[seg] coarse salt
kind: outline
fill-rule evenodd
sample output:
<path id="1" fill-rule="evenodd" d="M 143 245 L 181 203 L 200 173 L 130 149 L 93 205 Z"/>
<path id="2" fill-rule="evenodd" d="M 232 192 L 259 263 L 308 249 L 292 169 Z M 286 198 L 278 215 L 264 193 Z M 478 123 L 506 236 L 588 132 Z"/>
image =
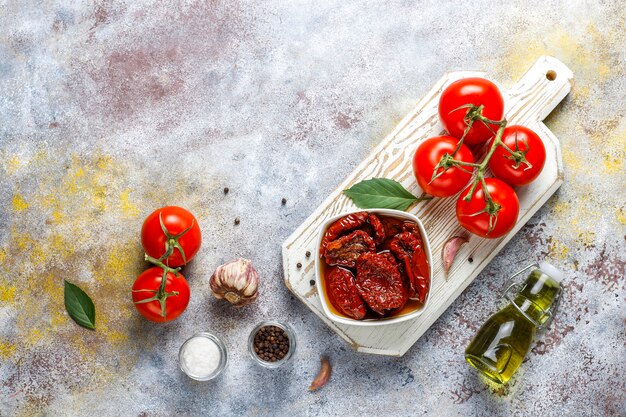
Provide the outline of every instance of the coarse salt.
<path id="1" fill-rule="evenodd" d="M 181 359 L 183 367 L 192 376 L 199 378 L 204 378 L 209 376 L 219 367 L 221 360 L 221 352 L 217 344 L 212 340 L 206 337 L 198 336 L 190 339 L 186 342 L 181 353 Z"/>

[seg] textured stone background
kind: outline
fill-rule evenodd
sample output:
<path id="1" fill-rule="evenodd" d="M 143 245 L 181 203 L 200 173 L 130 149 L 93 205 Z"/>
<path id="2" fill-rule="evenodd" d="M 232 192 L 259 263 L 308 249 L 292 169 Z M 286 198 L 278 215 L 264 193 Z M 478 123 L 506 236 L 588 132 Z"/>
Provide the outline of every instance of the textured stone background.
<path id="1" fill-rule="evenodd" d="M 621 1 L 530 1 L 502 6 L 492 1 L 454 2 L 260 1 L 52 1 L 0 0 L 0 415 L 108 416 L 261 415 L 488 415 L 605 416 L 626 414 L 625 238 L 626 48 L 626 14 Z M 575 72 L 573 91 L 546 121 L 562 143 L 566 180 L 564 185 L 402 359 L 357 354 L 289 294 L 283 284 L 280 244 L 448 69 L 482 69 L 504 85 L 512 85 L 541 54 L 557 56 Z M 562 309 L 551 329 L 536 343 L 518 375 L 505 389 L 484 384 L 463 361 L 463 350 L 479 326 L 494 309 L 507 276 L 521 265 L 544 257 L 563 269 L 567 278 Z M 142 219 L 155 208 L 168 204 L 182 205 L 197 214 L 205 237 L 202 251 L 185 271 L 193 291 L 190 306 L 181 318 L 167 325 L 154 325 L 139 317 L 129 299 L 133 278 L 146 267 L 138 240 Z M 299 347 L 291 366 L 274 372 L 255 367 L 244 350 L 248 333 L 258 321 L 270 318 L 288 321 L 297 329 Z M 238 255 L 253 259 L 263 279 L 257 304 L 237 311 L 211 298 L 206 280 L 217 265 Z M 205 329 L 224 337 L 232 355 L 228 369 L 218 381 L 195 383 L 178 371 L 177 351 L 184 338 Z M 76 326 L 64 313 L 62 285 L 64 277 L 81 285 L 96 301 L 98 330 L 92 333 Z M 331 383 L 317 394 L 305 391 L 324 353 L 335 364 Z"/>

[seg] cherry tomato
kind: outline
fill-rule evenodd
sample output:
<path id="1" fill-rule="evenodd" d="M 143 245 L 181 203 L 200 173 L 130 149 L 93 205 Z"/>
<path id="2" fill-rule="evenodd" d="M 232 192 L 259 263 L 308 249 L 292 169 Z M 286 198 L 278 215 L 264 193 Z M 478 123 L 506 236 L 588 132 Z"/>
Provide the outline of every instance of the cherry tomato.
<path id="1" fill-rule="evenodd" d="M 495 84 L 483 78 L 464 78 L 450 84 L 441 94 L 438 109 L 441 122 L 450 135 L 457 138 L 461 138 L 467 125 L 464 120 L 468 109 L 464 108 L 457 110 L 459 107 L 470 104 L 477 106 L 483 105 L 482 115 L 491 120 L 498 121 L 503 118 L 504 110 L 504 100 L 499 90 Z M 476 120 L 463 141 L 467 144 L 475 144 L 483 142 L 489 139 L 495 135 L 481 122 Z M 498 125 L 491 125 L 493 132 L 497 131 Z"/>
<path id="2" fill-rule="evenodd" d="M 420 144 L 414 155 L 413 162 L 413 170 L 417 181 L 422 190 L 428 194 L 439 197 L 447 197 L 455 194 L 462 190 L 471 178 L 472 167 L 463 167 L 466 171 L 457 166 L 448 168 L 444 173 L 442 168 L 438 168 L 438 172 L 443 172 L 435 180 L 431 181 L 435 168 L 445 153 L 452 155 L 458 144 L 459 140 L 450 136 L 440 136 L 428 139 Z M 473 163 L 474 159 L 472 154 L 468 147 L 462 144 L 454 159 L 469 163 Z"/>
<path id="3" fill-rule="evenodd" d="M 492 200 L 499 208 L 496 213 L 496 217 L 492 217 L 492 230 L 490 230 L 490 215 L 484 211 L 486 207 L 483 188 L 479 182 L 469 202 L 464 200 L 471 190 L 471 186 L 460 194 L 456 206 L 456 213 L 458 222 L 467 230 L 479 236 L 489 238 L 497 238 L 502 236 L 509 232 L 516 224 L 519 212 L 519 202 L 517 196 L 512 188 L 502 181 L 495 178 L 486 178 L 485 181 L 487 188 Z"/>
<path id="4" fill-rule="evenodd" d="M 163 296 L 165 300 L 165 318 L 162 314 L 162 310 L 161 303 L 157 300 L 158 292 L 163 276 L 163 270 L 159 267 L 152 267 L 138 276 L 132 288 L 132 298 L 135 306 L 141 315 L 150 321 L 159 322 L 167 322 L 173 320 L 183 313 L 189 303 L 190 295 L 190 290 L 187 282 L 181 274 L 177 276 L 170 272 L 167 273 L 165 292 Z M 156 298 L 149 302 L 144 301 L 151 298 Z"/>
<path id="5" fill-rule="evenodd" d="M 190 212 L 183 208 L 174 206 L 168 206 L 156 210 L 147 217 L 143 224 L 141 234 L 143 248 L 148 255 L 157 259 L 164 255 L 169 248 L 171 254 L 162 262 L 171 267 L 175 267 L 185 265 L 195 256 L 201 245 L 202 238 L 200 228 L 196 219 Z"/>
<path id="6" fill-rule="evenodd" d="M 545 147 L 540 137 L 533 131 L 523 126 L 515 125 L 506 127 L 503 133 L 502 140 L 515 153 L 511 154 L 502 146 L 497 147 L 489 162 L 489 166 L 494 175 L 510 185 L 515 186 L 527 185 L 539 176 L 545 163 L 546 155 Z"/>

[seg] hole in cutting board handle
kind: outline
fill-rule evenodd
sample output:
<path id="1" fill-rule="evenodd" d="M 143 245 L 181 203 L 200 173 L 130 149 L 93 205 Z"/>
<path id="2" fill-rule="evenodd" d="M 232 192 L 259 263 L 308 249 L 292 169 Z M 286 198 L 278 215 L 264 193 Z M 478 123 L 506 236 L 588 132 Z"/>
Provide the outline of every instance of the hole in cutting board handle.
<path id="1" fill-rule="evenodd" d="M 553 70 L 548 70 L 546 73 L 546 77 L 549 81 L 553 81 L 556 79 L 557 75 L 557 73 Z"/>

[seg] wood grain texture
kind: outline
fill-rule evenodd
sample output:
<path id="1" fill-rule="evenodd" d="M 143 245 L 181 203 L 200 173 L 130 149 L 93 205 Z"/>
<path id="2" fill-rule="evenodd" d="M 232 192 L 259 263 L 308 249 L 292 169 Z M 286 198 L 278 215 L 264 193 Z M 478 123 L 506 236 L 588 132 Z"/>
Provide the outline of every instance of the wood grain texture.
<path id="1" fill-rule="evenodd" d="M 283 263 L 286 286 L 318 316 L 359 352 L 396 356 L 402 356 L 421 336 L 473 280 L 514 235 L 563 183 L 563 168 L 559 142 L 542 121 L 570 91 L 573 74 L 566 66 L 555 58 L 542 56 L 510 90 L 501 89 L 505 97 L 505 115 L 510 124 L 522 124 L 537 132 L 546 146 L 546 164 L 539 178 L 528 186 L 519 189 L 520 211 L 518 222 L 510 233 L 499 239 L 484 239 L 468 234 L 457 224 L 455 213 L 455 198 L 435 199 L 419 203 L 408 210 L 421 219 L 428 234 L 433 255 L 433 276 L 428 310 L 416 319 L 392 325 L 365 328 L 335 323 L 326 317 L 321 307 L 317 290 L 309 284 L 315 278 L 314 257 L 316 253 L 315 238 L 322 223 L 326 218 L 357 208 L 342 192 L 357 182 L 374 177 L 392 178 L 400 182 L 410 191 L 417 195 L 422 193 L 413 176 L 411 164 L 413 154 L 421 140 L 444 133 L 437 112 L 438 97 L 446 86 L 457 79 L 474 76 L 486 76 L 481 72 L 467 71 L 446 73 L 416 106 L 355 170 L 283 244 Z M 445 241 L 453 235 L 467 235 L 470 242 L 462 247 L 446 279 L 440 254 Z M 551 81 L 546 76 L 547 71 L 554 71 L 557 78 Z M 307 250 L 314 254 L 306 259 Z"/>

